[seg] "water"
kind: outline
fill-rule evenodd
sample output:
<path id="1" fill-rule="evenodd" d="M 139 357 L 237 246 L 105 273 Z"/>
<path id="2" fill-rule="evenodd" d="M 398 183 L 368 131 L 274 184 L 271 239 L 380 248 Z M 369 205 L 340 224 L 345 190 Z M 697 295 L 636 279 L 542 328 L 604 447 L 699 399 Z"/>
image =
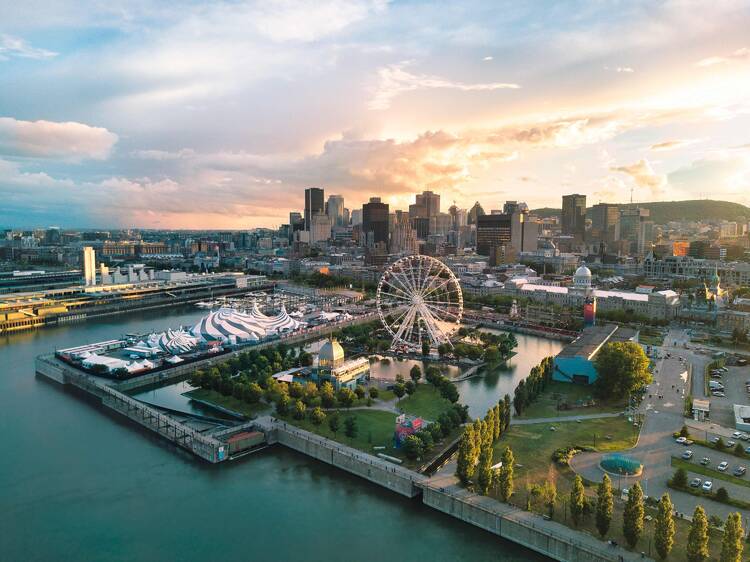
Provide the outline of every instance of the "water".
<path id="1" fill-rule="evenodd" d="M 370 484 L 345 473 L 279 447 L 224 465 L 210 466 L 97 406 L 75 392 L 34 377 L 33 357 L 50 350 L 118 337 L 125 332 L 145 331 L 196 322 L 202 311 L 183 307 L 169 311 L 153 311 L 28 332 L 0 336 L 0 434 L 4 451 L 0 458 L 0 559 L 6 561 L 94 560 L 98 561 L 228 560 L 381 561 L 385 559 L 413 560 L 534 561 L 542 558 L 522 548 Z"/>

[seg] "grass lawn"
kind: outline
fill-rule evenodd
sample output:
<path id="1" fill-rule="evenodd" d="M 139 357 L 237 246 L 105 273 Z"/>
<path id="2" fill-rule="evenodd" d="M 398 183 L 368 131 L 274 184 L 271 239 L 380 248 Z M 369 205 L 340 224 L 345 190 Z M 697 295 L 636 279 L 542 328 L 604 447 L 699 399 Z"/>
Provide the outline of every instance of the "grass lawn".
<path id="1" fill-rule="evenodd" d="M 402 412 L 413 415 L 419 416 L 430 421 L 435 421 L 444 412 L 450 409 L 452 405 L 450 401 L 442 397 L 438 389 L 430 384 L 418 384 L 416 392 L 410 396 L 406 396 L 400 400 L 397 406 Z"/>
<path id="2" fill-rule="evenodd" d="M 216 391 L 208 389 L 199 388 L 194 390 L 184 393 L 185 396 L 195 399 L 205 401 L 252 418 L 257 416 L 270 410 L 271 408 L 268 404 L 264 403 L 251 404 L 237 399 L 232 396 L 225 396 Z"/>
<path id="3" fill-rule="evenodd" d="M 740 477 L 737 477 L 727 472 L 722 472 L 702 465 L 697 462 L 694 463 L 677 457 L 671 457 L 671 465 L 676 468 L 682 468 L 687 471 L 707 476 L 713 480 L 718 479 L 726 481 L 736 485 L 750 487 L 750 481 Z"/>
<path id="4" fill-rule="evenodd" d="M 591 400 L 593 396 L 593 387 L 562 382 L 552 381 L 547 386 L 544 392 L 540 394 L 536 401 L 528 406 L 519 419 L 545 418 L 567 416 L 575 417 L 580 415 L 623 411 L 626 405 L 626 400 L 606 401 L 597 400 L 597 404 L 593 406 L 573 408 L 568 410 L 557 410 L 558 403 L 563 402 L 573 405 L 579 402 Z"/>
<path id="5" fill-rule="evenodd" d="M 583 420 L 579 423 L 575 421 L 511 426 L 495 446 L 494 458 L 498 459 L 506 446 L 510 446 L 514 454 L 517 464 L 522 465 L 515 470 L 516 477 L 519 482 L 527 478 L 529 482 L 540 482 L 550 477 L 557 471 L 552 462 L 552 454 L 556 449 L 573 445 L 594 447 L 599 451 L 613 451 L 631 448 L 636 444 L 638 431 L 625 417 Z M 551 431 L 550 427 L 555 427 L 555 431 Z"/>

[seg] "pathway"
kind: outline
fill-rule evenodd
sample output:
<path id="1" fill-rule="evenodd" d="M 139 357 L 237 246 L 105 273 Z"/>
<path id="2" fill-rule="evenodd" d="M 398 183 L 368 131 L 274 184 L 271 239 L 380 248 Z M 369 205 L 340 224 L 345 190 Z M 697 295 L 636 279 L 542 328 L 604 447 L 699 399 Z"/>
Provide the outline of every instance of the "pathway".
<path id="1" fill-rule="evenodd" d="M 511 420 L 510 425 L 527 425 L 541 423 L 550 423 L 571 422 L 581 420 L 586 420 L 608 418 L 618 417 L 624 414 L 622 412 L 613 412 L 609 413 L 590 414 L 575 416 L 576 415 L 545 418 L 518 419 L 514 418 Z"/>

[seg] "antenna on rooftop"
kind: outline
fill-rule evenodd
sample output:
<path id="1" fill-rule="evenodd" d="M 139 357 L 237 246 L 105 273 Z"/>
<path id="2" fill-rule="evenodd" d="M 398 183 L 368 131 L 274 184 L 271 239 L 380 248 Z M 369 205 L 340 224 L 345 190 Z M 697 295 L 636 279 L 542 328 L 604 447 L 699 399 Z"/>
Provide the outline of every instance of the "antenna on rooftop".
<path id="1" fill-rule="evenodd" d="M 630 191 L 630 203 L 632 206 L 633 202 L 633 198 L 634 186 L 631 186 Z"/>

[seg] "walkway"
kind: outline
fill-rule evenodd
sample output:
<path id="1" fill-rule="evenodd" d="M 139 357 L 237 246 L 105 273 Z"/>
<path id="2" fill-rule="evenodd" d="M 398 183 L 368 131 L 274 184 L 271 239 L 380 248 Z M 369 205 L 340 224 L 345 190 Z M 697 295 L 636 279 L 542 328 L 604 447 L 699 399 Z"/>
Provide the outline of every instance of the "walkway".
<path id="1" fill-rule="evenodd" d="M 563 416 L 548 418 L 540 418 L 520 419 L 513 418 L 510 423 L 510 425 L 527 425 L 541 423 L 549 423 L 572 422 L 579 420 L 586 420 L 608 418 L 618 417 L 624 414 L 622 412 L 615 412 L 611 413 L 604 413 L 594 414 Z"/>

